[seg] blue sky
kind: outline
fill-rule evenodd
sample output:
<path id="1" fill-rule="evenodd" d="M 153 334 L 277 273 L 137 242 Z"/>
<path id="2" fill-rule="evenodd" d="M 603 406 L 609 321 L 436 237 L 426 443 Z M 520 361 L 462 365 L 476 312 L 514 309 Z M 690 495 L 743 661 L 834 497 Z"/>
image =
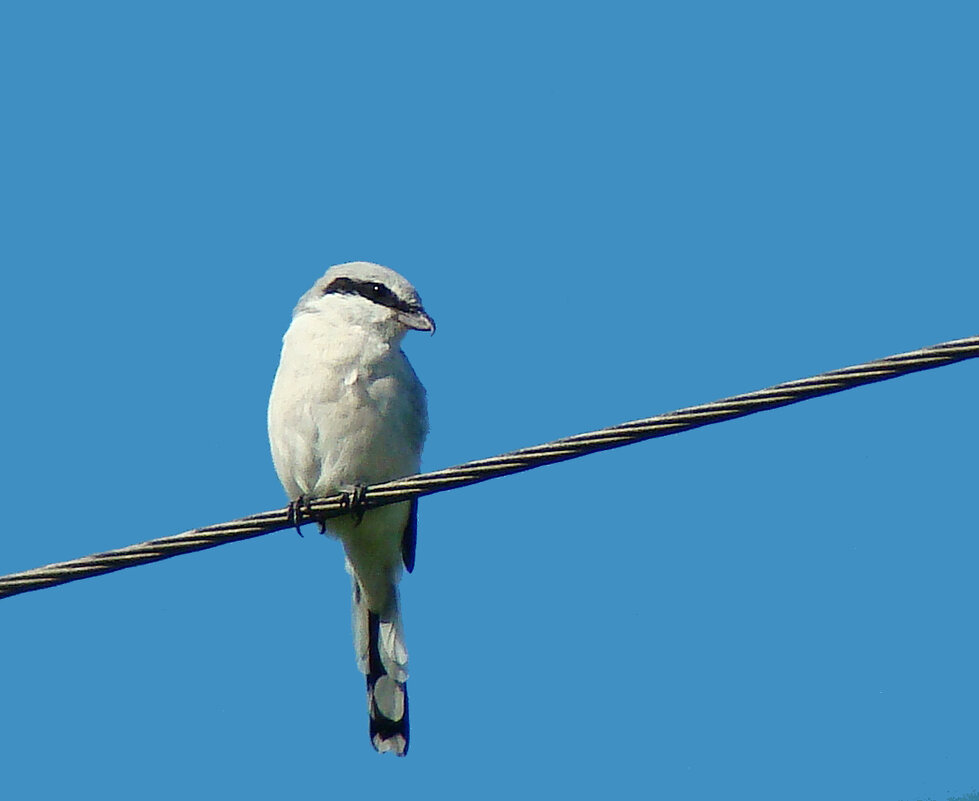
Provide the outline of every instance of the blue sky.
<path id="1" fill-rule="evenodd" d="M 2 574 L 283 506 L 265 439 L 265 404 L 292 305 L 329 264 L 361 258 L 393 266 L 416 284 L 439 327 L 436 337 L 409 336 L 405 347 L 429 391 L 432 427 L 423 465 L 429 470 L 978 332 L 976 6 L 966 3 L 433 4 L 7 3 L 0 13 L 4 307 L 5 517 Z M 412 752 L 404 761 L 373 753 L 349 633 L 349 587 L 336 542 L 287 532 L 1 601 L 3 690 L 0 765 L 9 797 L 320 798 L 396 793 L 402 798 L 566 797 L 943 799 L 979 789 L 976 472 L 978 363 L 966 363 L 428 498 L 422 502 L 417 568 L 403 586 L 411 664 Z"/>

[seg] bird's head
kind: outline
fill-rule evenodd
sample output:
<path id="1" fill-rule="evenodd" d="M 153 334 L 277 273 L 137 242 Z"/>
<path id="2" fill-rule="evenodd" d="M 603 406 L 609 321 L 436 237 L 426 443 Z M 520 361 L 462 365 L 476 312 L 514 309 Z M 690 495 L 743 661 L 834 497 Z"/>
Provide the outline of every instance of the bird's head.
<path id="1" fill-rule="evenodd" d="M 294 316 L 305 314 L 325 314 L 334 319 L 341 319 L 353 325 L 376 327 L 397 338 L 410 329 L 435 332 L 435 323 L 425 311 L 417 291 L 403 276 L 388 268 L 368 262 L 351 262 L 331 267 L 300 300 L 295 309 Z"/>

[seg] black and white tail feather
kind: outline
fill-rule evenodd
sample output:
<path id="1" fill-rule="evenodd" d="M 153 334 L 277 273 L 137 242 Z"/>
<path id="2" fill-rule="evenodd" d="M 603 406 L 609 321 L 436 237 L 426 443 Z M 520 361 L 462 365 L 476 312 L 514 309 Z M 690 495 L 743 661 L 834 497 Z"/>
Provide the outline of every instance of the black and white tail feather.
<path id="1" fill-rule="evenodd" d="M 405 644 L 399 605 L 396 598 L 391 612 L 384 617 L 369 610 L 357 577 L 348 560 L 347 569 L 352 578 L 352 619 L 355 649 L 358 667 L 365 674 L 370 738 L 375 749 L 382 753 L 390 751 L 398 756 L 406 756 L 409 746 L 409 715 L 406 683 L 408 655 Z"/>

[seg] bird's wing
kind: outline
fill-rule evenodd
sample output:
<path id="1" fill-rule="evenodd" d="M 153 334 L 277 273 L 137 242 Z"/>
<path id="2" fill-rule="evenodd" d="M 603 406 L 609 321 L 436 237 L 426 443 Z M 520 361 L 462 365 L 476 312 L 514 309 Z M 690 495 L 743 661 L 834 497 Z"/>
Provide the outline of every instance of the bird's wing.
<path id="1" fill-rule="evenodd" d="M 418 498 L 414 498 L 411 502 L 410 510 L 407 522 L 402 537 L 401 548 L 402 558 L 405 568 L 410 574 L 413 570 L 415 562 L 417 535 L 417 522 Z"/>

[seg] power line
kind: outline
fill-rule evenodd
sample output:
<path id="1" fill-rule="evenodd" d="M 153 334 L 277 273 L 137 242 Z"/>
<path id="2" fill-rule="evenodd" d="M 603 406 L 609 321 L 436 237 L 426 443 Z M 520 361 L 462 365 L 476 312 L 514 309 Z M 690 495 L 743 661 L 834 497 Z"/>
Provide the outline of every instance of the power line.
<path id="1" fill-rule="evenodd" d="M 441 470 L 371 486 L 364 503 L 368 507 L 380 506 L 476 483 L 597 452 L 728 420 L 920 371 L 979 357 L 979 336 L 947 342 L 802 379 L 641 420 L 629 422 Z M 57 585 L 281 530 L 293 526 L 286 509 L 263 513 L 57 564 L 0 577 L 0 598 Z M 342 495 L 316 500 L 302 514 L 301 523 L 338 516 L 348 511 Z"/>

